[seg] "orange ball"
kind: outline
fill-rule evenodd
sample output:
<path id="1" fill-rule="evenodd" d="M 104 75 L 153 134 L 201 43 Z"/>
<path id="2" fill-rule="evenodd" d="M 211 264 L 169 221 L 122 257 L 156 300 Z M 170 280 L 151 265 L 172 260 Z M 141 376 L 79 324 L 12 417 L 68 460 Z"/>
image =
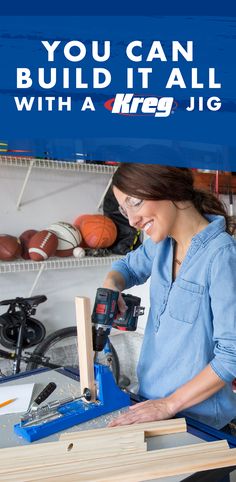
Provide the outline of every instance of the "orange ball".
<path id="1" fill-rule="evenodd" d="M 82 215 L 75 219 L 74 225 L 79 229 L 83 239 L 83 246 L 91 248 L 107 248 L 111 246 L 115 242 L 117 235 L 117 229 L 115 223 L 109 218 L 103 215 Z"/>

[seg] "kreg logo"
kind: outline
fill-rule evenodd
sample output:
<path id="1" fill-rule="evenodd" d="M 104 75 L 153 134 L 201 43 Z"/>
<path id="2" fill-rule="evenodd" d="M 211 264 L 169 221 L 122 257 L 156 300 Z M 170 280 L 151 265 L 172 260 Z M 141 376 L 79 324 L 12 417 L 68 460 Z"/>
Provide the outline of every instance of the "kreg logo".
<path id="1" fill-rule="evenodd" d="M 173 97 L 159 97 L 149 96 L 141 97 L 135 94 L 127 94 L 119 93 L 115 97 L 108 100 L 104 103 L 105 108 L 115 114 L 128 115 L 132 116 L 143 115 L 153 115 L 156 117 L 167 117 L 177 108 L 177 104 Z"/>

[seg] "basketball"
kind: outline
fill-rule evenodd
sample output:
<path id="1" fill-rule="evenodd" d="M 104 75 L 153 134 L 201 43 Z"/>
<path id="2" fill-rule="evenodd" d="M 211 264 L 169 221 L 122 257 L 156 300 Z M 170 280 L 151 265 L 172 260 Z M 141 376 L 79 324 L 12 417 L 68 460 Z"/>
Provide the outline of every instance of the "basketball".
<path id="1" fill-rule="evenodd" d="M 17 238 L 13 236 L 5 234 L 1 234 L 3 235 L 0 235 L 0 260 L 7 261 L 13 260 L 14 259 L 20 256 L 21 252 L 21 247 L 20 240 Z"/>
<path id="2" fill-rule="evenodd" d="M 43 230 L 38 232 L 30 239 L 29 244 L 29 248 L 28 250 L 30 258 L 35 261 L 41 261 L 45 260 L 51 256 L 55 254 L 58 244 L 58 240 L 56 234 L 51 232 L 47 230 Z"/>
<path id="3" fill-rule="evenodd" d="M 22 248 L 22 252 L 21 254 L 22 258 L 26 260 L 30 258 L 28 250 L 29 246 L 29 242 L 33 235 L 34 236 L 37 232 L 37 231 L 33 229 L 31 229 L 24 231 L 19 237 L 21 244 Z"/>
<path id="4" fill-rule="evenodd" d="M 82 239 L 79 230 L 74 226 L 68 223 L 60 221 L 61 222 L 54 223 L 50 225 L 49 230 L 57 235 L 58 240 L 58 244 L 57 249 L 55 255 L 61 257 L 72 256 L 74 248 L 76 248 L 80 243 Z"/>
<path id="5" fill-rule="evenodd" d="M 117 229 L 115 223 L 109 218 L 103 215 L 81 215 L 75 220 L 74 224 L 79 230 L 82 236 L 83 242 L 83 246 L 91 248 L 107 248 L 111 246 L 115 242 L 117 235 Z"/>

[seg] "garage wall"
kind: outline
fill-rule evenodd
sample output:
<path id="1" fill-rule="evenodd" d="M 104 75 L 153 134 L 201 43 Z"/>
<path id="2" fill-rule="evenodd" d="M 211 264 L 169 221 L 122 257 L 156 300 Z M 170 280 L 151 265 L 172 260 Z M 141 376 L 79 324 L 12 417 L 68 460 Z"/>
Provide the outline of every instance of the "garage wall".
<path id="1" fill-rule="evenodd" d="M 24 168 L 0 167 L 0 232 L 18 236 L 25 230 L 34 228 L 40 230 L 48 227 L 52 222 L 61 221 L 72 222 L 80 214 L 96 212 L 96 207 L 109 180 L 110 176 L 105 174 L 95 174 L 68 172 L 64 172 L 53 170 L 33 169 L 22 200 L 22 204 L 19 210 L 15 209 L 17 201 L 27 170 Z M 49 271 L 43 272 L 33 294 L 45 294 L 48 298 L 47 302 L 39 306 L 37 312 L 37 317 L 45 324 L 48 334 L 57 329 L 75 324 L 75 314 L 74 299 L 76 295 L 86 296 L 90 298 L 93 306 L 96 290 L 102 283 L 110 266 L 104 267 Z M 0 299 L 21 296 L 28 296 L 38 272 L 30 272 L 28 273 L 18 273 L 2 274 L 0 278 Z M 129 358 L 128 365 L 125 370 L 134 374 L 137 354 L 139 350 L 140 338 L 136 334 L 128 341 L 132 346 L 133 357 Z M 115 330 L 114 332 L 117 336 L 116 346 L 120 352 L 124 337 Z M 145 306 L 148 302 L 148 289 L 142 288 L 142 301 Z M 143 333 L 146 317 L 141 318 L 140 332 Z M 141 295 L 141 289 L 139 288 L 130 290 L 133 294 Z M 5 309 L 0 309 L 0 313 L 4 313 Z M 126 358 L 125 352 L 120 356 Z"/>
<path id="2" fill-rule="evenodd" d="M 105 174 L 96 174 L 80 173 L 51 170 L 33 169 L 23 197 L 20 209 L 16 209 L 17 200 L 27 171 L 25 168 L 1 167 L 0 190 L 0 232 L 19 236 L 24 230 L 34 228 L 39 230 L 46 228 L 53 222 L 60 221 L 72 222 L 80 214 L 96 212 L 97 205 L 106 186 L 110 176 Z M 40 315 L 47 320 L 49 331 L 71 324 L 74 319 L 74 311 L 73 300 L 74 296 L 79 294 L 90 297 L 93 301 L 97 287 L 101 285 L 108 269 L 104 267 L 93 268 L 49 271 L 42 274 L 34 294 L 45 293 L 48 297 L 47 304 L 39 306 Z M 0 280 L 1 298 L 12 296 L 28 296 L 37 273 L 19 273 L 17 274 L 2 275 Z"/>

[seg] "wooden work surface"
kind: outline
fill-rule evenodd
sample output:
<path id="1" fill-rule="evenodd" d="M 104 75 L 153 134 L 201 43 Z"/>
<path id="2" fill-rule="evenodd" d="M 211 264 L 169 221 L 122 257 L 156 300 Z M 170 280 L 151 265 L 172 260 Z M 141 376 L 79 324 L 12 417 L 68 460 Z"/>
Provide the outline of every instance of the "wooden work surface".
<path id="1" fill-rule="evenodd" d="M 52 370 L 20 378 L 6 382 L 11 385 L 20 383 L 35 382 L 35 388 L 33 396 L 36 396 L 49 381 L 55 381 L 57 384 L 57 389 L 50 397 L 48 401 L 56 398 L 61 399 L 68 395 L 68 393 L 75 395 L 80 392 L 80 387 L 79 382 L 63 374 L 56 370 Z M 13 431 L 13 425 L 19 422 L 20 414 L 10 414 L 12 415 L 0 416 L 0 423 L 1 428 L 0 447 L 2 448 L 20 446 L 36 445 L 41 443 L 57 441 L 63 432 L 59 433 L 30 444 L 25 440 L 17 436 Z M 159 436 L 157 437 L 152 437 L 148 439 L 148 450 L 155 450 L 159 448 L 165 448 L 180 447 L 186 445 L 202 443 L 202 440 L 186 432 Z M 66 430 L 72 433 L 84 430 L 88 430 L 105 427 L 107 424 L 118 412 L 114 412 Z M 162 482 L 179 482 L 187 477 L 188 473 L 183 476 L 174 476 L 157 479 Z M 231 482 L 236 482 L 236 474 L 231 474 Z"/>

